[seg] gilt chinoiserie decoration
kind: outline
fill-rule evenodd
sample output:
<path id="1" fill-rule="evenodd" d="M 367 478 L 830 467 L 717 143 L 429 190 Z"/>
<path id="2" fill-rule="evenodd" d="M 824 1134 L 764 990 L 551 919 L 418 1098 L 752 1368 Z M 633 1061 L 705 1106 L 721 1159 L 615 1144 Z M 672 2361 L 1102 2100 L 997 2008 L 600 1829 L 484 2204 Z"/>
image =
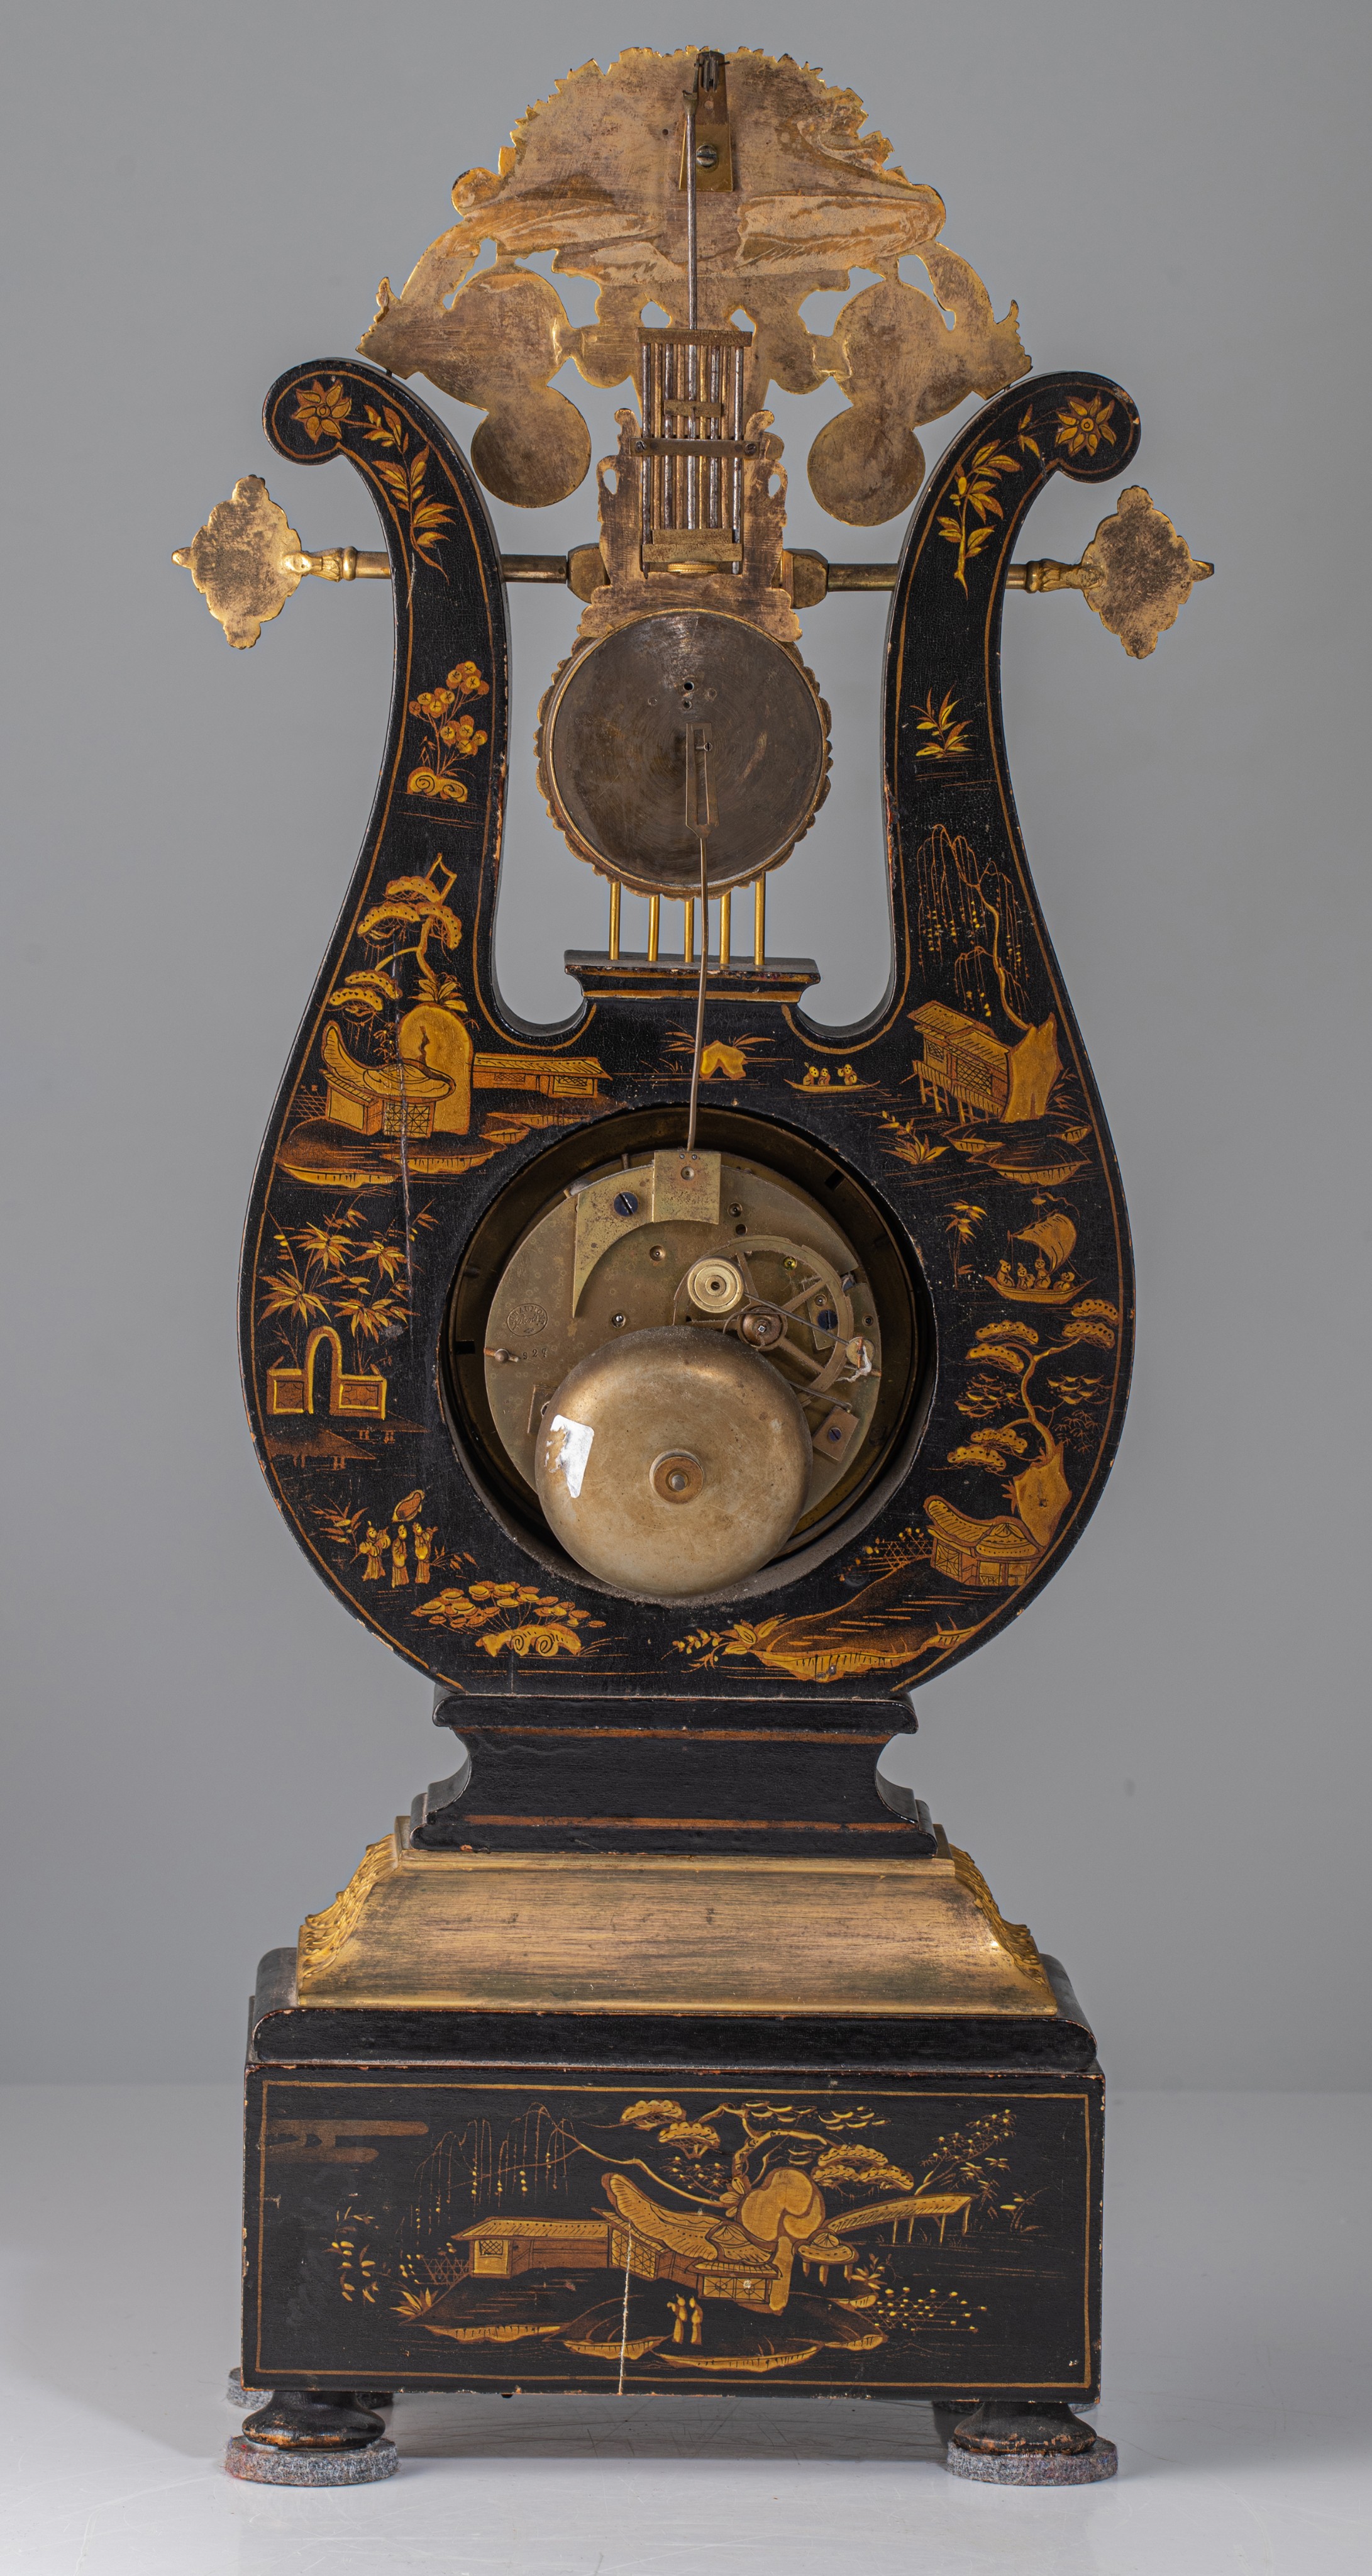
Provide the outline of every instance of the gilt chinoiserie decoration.
<path id="1" fill-rule="evenodd" d="M 1133 659 L 1146 657 L 1208 572 L 1140 484 L 1125 483 L 1074 565 L 1015 558 L 1030 508 L 1053 476 L 1099 489 L 1129 474 L 1141 425 L 1121 385 L 1079 369 L 1036 377 L 1007 306 L 942 242 L 943 200 L 903 175 L 852 93 L 759 52 L 631 52 L 571 74 L 452 195 L 456 217 L 366 329 L 359 354 L 291 367 L 266 397 L 267 439 L 292 464 L 353 467 L 385 542 L 309 549 L 253 474 L 178 553 L 232 645 L 250 648 L 304 578 L 391 580 L 398 649 L 373 817 L 271 1116 L 244 1239 L 241 1321 L 246 1401 L 268 1484 L 315 1569 L 363 1623 L 432 1680 L 456 1759 L 259 1978 L 251 2051 L 246 2385 L 277 2391 L 230 2450 L 236 2474 L 311 2482 L 387 2474 L 396 2456 L 361 2387 L 762 2385 L 936 2396 L 959 2475 L 1072 2482 L 1110 2473 L 1114 2453 L 1067 2406 L 1096 2389 L 1101 2097 L 1093 2042 L 1063 1974 L 877 1757 L 921 1686 L 1017 1619 L 1062 1563 L 1099 1501 L 1124 1418 L 1134 1319 L 1127 1217 L 1105 1117 L 1030 872 L 1007 766 L 998 669 L 1004 596 L 1075 588 Z M 766 885 L 844 784 L 829 745 L 823 600 L 838 589 L 889 595 L 882 706 L 891 971 L 878 1009 L 837 1030 L 806 1007 L 818 968 L 768 949 Z M 529 759 L 568 852 L 608 882 L 607 944 L 566 960 L 582 1000 L 570 1022 L 532 1030 L 502 1004 L 493 953 L 509 763 Z M 768 393 L 842 393 L 808 451 L 812 493 L 849 530 L 906 520 L 886 560 L 838 561 L 787 545 L 786 472 Z M 580 489 L 593 460 L 565 364 L 624 395 L 585 540 L 565 555 L 502 555 L 481 493 L 534 510 Z M 523 579 L 565 584 L 580 609 L 528 743 L 509 739 L 509 590 Z M 576 326 L 537 257 L 598 287 L 594 320 Z M 983 401 L 928 473 L 921 433 L 974 393 Z M 478 412 L 469 461 L 413 379 Z M 847 297 L 827 333 L 801 318 L 816 289 Z M 643 947 L 625 944 L 623 890 L 648 900 Z"/>
<path id="2" fill-rule="evenodd" d="M 507 729 L 507 659 L 498 554 L 470 477 L 437 421 L 405 391 L 310 365 L 273 391 L 268 431 L 297 461 L 347 454 L 382 502 L 404 631 L 378 819 L 279 1102 L 250 1232 L 243 1323 L 248 1394 L 270 1478 L 297 1533 L 329 1580 L 386 1640 L 455 1691 L 488 1691 L 510 1658 L 580 1701 L 626 1688 L 676 1696 L 788 1696 L 797 1683 L 884 1701 L 964 1655 L 1018 1611 L 1080 1531 L 1112 1456 L 1126 1384 L 1132 1296 L 1119 1178 L 1088 1064 L 1052 958 L 1013 810 L 993 681 L 1003 572 L 1032 496 L 1057 469 L 1087 481 L 1129 462 L 1138 429 L 1126 396 L 1071 377 L 1002 395 L 929 482 L 894 590 L 886 694 L 894 960 L 886 1006 L 859 1030 L 824 1030 L 803 1011 L 812 966 L 736 953 L 709 968 L 699 1110 L 714 1194 L 666 1219 L 660 1264 L 647 1263 L 658 1155 L 687 1086 L 697 960 L 577 960 L 588 1000 L 576 1032 L 535 1048 L 501 1011 L 492 956 Z M 541 1515 L 526 1435 L 531 1405 L 613 1331 L 682 1326 L 742 1342 L 738 1315 L 709 1316 L 682 1293 L 695 1256 L 738 1243 L 727 1182 L 759 1240 L 744 1256 L 752 1302 L 782 1306 L 804 1260 L 810 1297 L 768 1363 L 808 1397 L 810 1431 L 855 1397 L 873 1423 L 826 1512 L 810 1507 L 760 1580 L 708 1609 L 581 1589 Z M 575 1311 L 556 1312 L 546 1273 L 517 1278 L 498 1316 L 453 1253 L 459 1230 L 492 1285 L 540 1206 L 587 1176 L 588 1169 L 648 1174 L 632 1216 L 614 1220 Z M 388 464 L 404 440 L 442 519 L 434 562 L 415 554 Z M 784 1133 L 806 1208 L 763 1206 L 758 1122 Z M 303 1403 L 293 1391 L 320 1328 L 346 1341 L 348 1360 Z M 652 611 L 619 633 L 669 624 L 673 665 L 701 652 L 700 612 Z M 1056 443 L 1074 403 L 1095 402 L 1111 439 L 1091 453 Z M 385 1427 L 359 1440 L 350 1377 L 384 1388 Z M 895 1307 L 882 1315 L 839 1283 L 888 1268 Z M 728 826 L 727 737 L 716 723 L 717 842 Z M 868 1335 L 880 1397 L 839 1347 Z M 663 797 L 663 886 L 682 887 Z M 366 1543 L 370 1529 L 391 1533 L 383 1578 Z M 434 1532 L 422 1568 L 407 1534 L 417 1522 Z M 917 1307 L 934 1304 L 921 1367 Z M 922 1413 L 915 1460 L 892 1473 Z"/>
<path id="3" fill-rule="evenodd" d="M 272 2183 L 248 2257 L 270 2286 L 254 2325 L 253 2367 L 276 2378 L 311 2349 L 314 2319 L 282 2294 L 307 2210 L 329 2242 L 328 2287 L 338 2361 L 358 2374 L 419 2372 L 433 2386 L 504 2389 L 516 2350 L 522 2389 L 604 2388 L 609 2394 L 700 2391 L 910 2395 L 991 2378 L 1034 2338 L 1042 2376 L 1070 2398 L 1090 2389 L 1095 2290 L 1087 2210 L 1101 2139 L 1089 2086 L 1035 2082 L 906 2096 L 888 2084 L 769 2100 L 725 2087 L 555 2084 L 529 2099 L 526 2085 L 470 2085 L 436 2073 L 410 2087 L 403 2120 L 379 2116 L 376 2081 L 310 2080 L 284 2068 L 266 2076 L 250 2147 Z M 1046 2303 L 1023 2254 L 1050 2254 L 1055 2285 Z"/>

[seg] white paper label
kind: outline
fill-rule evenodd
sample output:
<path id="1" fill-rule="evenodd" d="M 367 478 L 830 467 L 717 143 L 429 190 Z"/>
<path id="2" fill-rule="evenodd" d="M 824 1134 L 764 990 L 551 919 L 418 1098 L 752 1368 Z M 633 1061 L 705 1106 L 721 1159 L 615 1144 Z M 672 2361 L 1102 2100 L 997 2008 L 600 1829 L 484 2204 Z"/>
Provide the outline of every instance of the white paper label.
<path id="1" fill-rule="evenodd" d="M 565 1477 L 569 1495 L 573 1500 L 579 1496 L 594 1435 L 594 1429 L 558 1414 L 554 1416 L 549 1428 L 549 1443 L 548 1468 L 550 1473 L 562 1473 Z M 555 1455 L 551 1448 L 552 1434 L 561 1433 L 561 1443 Z"/>

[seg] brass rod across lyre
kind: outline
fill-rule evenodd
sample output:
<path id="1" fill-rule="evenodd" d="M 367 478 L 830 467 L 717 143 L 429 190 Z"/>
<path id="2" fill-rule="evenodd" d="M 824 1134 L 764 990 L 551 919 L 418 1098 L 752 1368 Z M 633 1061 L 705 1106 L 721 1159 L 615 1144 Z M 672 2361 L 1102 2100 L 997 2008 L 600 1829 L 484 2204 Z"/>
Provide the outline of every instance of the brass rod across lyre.
<path id="1" fill-rule="evenodd" d="M 389 579 L 392 571 L 388 554 L 347 546 L 314 553 L 288 553 L 280 558 L 284 569 L 337 582 L 355 579 Z M 826 577 L 825 593 L 893 590 L 900 569 L 897 562 L 836 562 L 808 554 L 805 560 L 822 566 Z M 1091 577 L 1082 567 L 1045 559 L 1011 566 L 1005 586 L 1035 594 L 1065 588 L 1088 589 Z M 567 555 L 513 555 L 501 557 L 501 572 L 505 582 L 569 586 L 569 564 Z M 172 560 L 183 567 L 189 562 L 189 548 L 175 551 Z M 1196 578 L 1213 574 L 1213 565 L 1197 565 Z M 718 441 L 707 450 L 712 456 L 722 452 Z M 674 454 L 681 442 L 673 442 Z"/>
<path id="2" fill-rule="evenodd" d="M 335 582 L 356 579 L 389 579 L 391 575 L 390 558 L 385 552 L 365 551 L 350 546 L 313 553 L 303 551 L 285 554 L 280 558 L 282 569 L 304 576 L 311 575 Z"/>
<path id="3" fill-rule="evenodd" d="M 388 554 L 343 546 L 318 553 L 294 552 L 281 555 L 281 567 L 302 577 L 312 575 L 333 581 L 367 578 L 390 579 L 391 567 Z M 506 583 L 526 583 L 581 588 L 589 583 L 587 570 L 572 565 L 569 555 L 502 555 L 501 574 Z M 898 563 L 834 563 L 812 553 L 803 559 L 824 573 L 824 586 L 815 596 L 844 591 L 888 591 L 894 588 L 899 569 Z M 646 454 L 660 447 L 674 457 L 685 453 L 727 457 L 733 452 L 728 441 L 691 443 L 675 439 L 669 442 L 639 441 L 640 450 Z M 1024 574 L 1039 567 L 1014 567 L 1009 577 L 1010 587 L 1062 587 L 1061 582 L 1026 582 Z M 182 547 L 173 556 L 174 563 L 189 565 L 190 550 Z M 592 566 L 589 587 L 604 587 L 604 573 L 596 580 Z M 582 557 L 599 552 L 598 548 L 582 547 L 572 551 Z"/>
<path id="4" fill-rule="evenodd" d="M 314 552 L 305 550 L 259 477 L 242 478 L 230 502 L 219 505 L 191 545 L 176 550 L 172 561 L 190 571 L 232 644 L 250 646 L 306 575 L 336 582 L 390 578 L 389 556 L 347 545 Z M 1184 539 L 1142 487 L 1130 487 L 1098 529 L 1076 566 L 1045 559 L 1008 567 L 1005 587 L 1035 595 L 1075 588 L 1132 656 L 1144 657 L 1173 623 L 1196 582 L 1212 577 L 1214 565 L 1194 559 Z M 781 556 L 777 577 L 799 611 L 815 605 L 831 592 L 891 591 L 900 575 L 897 562 L 834 563 L 812 550 L 797 549 Z M 600 546 L 585 543 L 564 554 L 512 555 L 500 558 L 503 580 L 568 587 L 586 602 L 609 580 Z M 670 539 L 687 556 L 672 572 L 711 574 L 720 539 L 700 536 L 695 494 L 685 515 L 690 525 Z M 726 455 L 727 443 L 717 441 L 699 452 Z M 698 392 L 692 380 L 687 389 L 687 409 Z M 703 548 L 697 568 L 692 549 Z"/>

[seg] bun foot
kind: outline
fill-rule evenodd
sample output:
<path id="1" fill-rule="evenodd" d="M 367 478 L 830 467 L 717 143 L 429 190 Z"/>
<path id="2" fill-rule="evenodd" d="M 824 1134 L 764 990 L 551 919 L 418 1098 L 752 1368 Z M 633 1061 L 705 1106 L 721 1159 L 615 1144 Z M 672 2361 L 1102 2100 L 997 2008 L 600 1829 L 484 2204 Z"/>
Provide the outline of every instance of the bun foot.
<path id="1" fill-rule="evenodd" d="M 227 2446 L 224 2464 L 228 2474 L 248 2482 L 297 2486 L 332 2486 L 372 2482 L 396 2474 L 400 2457 L 379 2416 L 360 2403 L 355 2391 L 287 2390 L 274 2392 L 269 2402 L 248 2418 L 242 2430 Z"/>
<path id="2" fill-rule="evenodd" d="M 1074 2414 L 1065 2403 L 989 2400 L 961 2416 L 950 2426 L 946 2466 L 952 2475 L 977 2482 L 1019 2485 L 1058 2486 L 1099 2482 L 1117 2474 L 1118 2457 L 1115 2445 Z"/>
<path id="3" fill-rule="evenodd" d="M 400 2464 L 396 2445 L 386 2436 L 360 2448 L 343 2450 L 293 2449 L 255 2443 L 238 2434 L 227 2445 L 223 2465 L 230 2476 L 248 2482 L 297 2487 L 332 2487 L 373 2482 L 395 2476 Z"/>

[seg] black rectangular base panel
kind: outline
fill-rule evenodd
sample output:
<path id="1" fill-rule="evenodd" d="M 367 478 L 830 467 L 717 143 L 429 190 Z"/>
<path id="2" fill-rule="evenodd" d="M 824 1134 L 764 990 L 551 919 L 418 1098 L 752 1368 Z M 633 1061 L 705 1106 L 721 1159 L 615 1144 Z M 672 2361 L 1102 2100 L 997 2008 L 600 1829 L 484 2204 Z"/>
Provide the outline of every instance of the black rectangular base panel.
<path id="1" fill-rule="evenodd" d="M 452 2060 L 250 2059 L 247 2075 L 244 2376 L 249 2385 L 485 2391 L 716 2392 L 954 2398 L 996 2393 L 1090 2400 L 1098 2389 L 1103 2080 L 1098 2066 L 778 2065 L 774 2035 L 736 2026 L 727 2065 L 615 2062 L 473 2064 L 452 2014 Z"/>

